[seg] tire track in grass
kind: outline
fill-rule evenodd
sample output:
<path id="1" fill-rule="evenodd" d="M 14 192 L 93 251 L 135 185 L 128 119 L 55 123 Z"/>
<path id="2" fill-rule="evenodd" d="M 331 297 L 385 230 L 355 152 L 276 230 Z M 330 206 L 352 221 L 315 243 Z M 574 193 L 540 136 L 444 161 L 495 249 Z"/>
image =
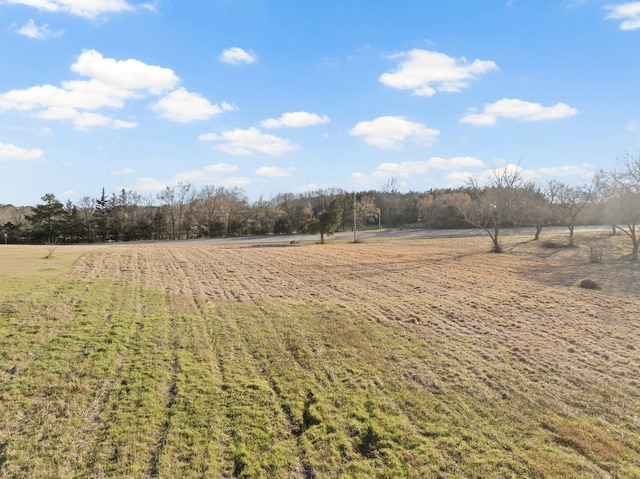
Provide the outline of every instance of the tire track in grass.
<path id="1" fill-rule="evenodd" d="M 173 410 L 178 394 L 178 376 L 181 368 L 178 356 L 178 342 L 177 337 L 173 337 L 171 346 L 172 354 L 171 373 L 171 377 L 165 409 L 165 417 L 160 430 L 159 438 L 151 456 L 149 476 L 153 478 L 159 477 L 160 471 L 159 467 L 161 454 L 163 454 L 167 439 L 171 431 Z M 176 322 L 173 317 L 170 322 L 170 328 L 174 335 L 176 334 Z"/>
<path id="2" fill-rule="evenodd" d="M 93 301 L 85 290 L 83 295 L 67 294 L 64 288 L 48 298 L 42 299 L 43 303 L 65 312 L 65 318 L 39 318 L 39 330 L 46 341 L 29 345 L 32 367 L 24 371 L 16 371 L 19 384 L 4 393 L 2 402 L 4 411 L 10 410 L 14 399 L 22 403 L 16 414 L 7 415 L 3 412 L 3 429 L 8 428 L 13 418 L 24 427 L 35 420 L 30 434 L 16 434 L 14 438 L 23 441 L 18 447 L 27 458 L 22 460 L 22 468 L 35 474 L 59 475 L 66 468 L 78 467 L 86 452 L 86 444 L 95 420 L 110 389 L 110 382 L 102 378 L 103 366 L 96 372 L 94 361 L 96 354 L 94 340 L 103 336 L 102 315 L 88 316 L 86 310 L 93 312 Z M 33 450 L 35 437 L 42 437 L 42 442 L 50 444 L 41 450 L 47 453 L 37 456 L 28 452 Z M 11 454 L 14 447 L 10 446 L 5 451 L 5 466 L 11 469 Z M 64 426 L 74 424 L 77 431 L 73 437 L 65 436 L 71 429 Z M 71 453 L 61 454 L 56 452 L 69 447 Z M 80 289 L 76 286 L 67 288 L 71 291 Z M 15 344 L 25 346 L 21 339 Z M 48 434 L 42 434 L 43 429 L 49 429 Z M 46 470 L 48 466 L 49 472 L 35 472 Z"/>
<path id="3" fill-rule="evenodd" d="M 254 267 L 258 267 L 258 269 L 261 265 L 257 264 L 259 265 L 254 265 Z M 242 271 L 244 269 L 242 268 L 237 268 Z M 266 349 L 270 349 L 269 347 L 264 348 Z M 272 348 L 273 350 L 273 346 L 271 346 L 271 350 Z M 366 453 L 366 449 L 365 447 L 365 451 Z M 252 290 L 255 291 L 255 290 L 256 289 Z M 273 379 L 269 380 L 272 381 L 272 380 Z M 264 315 L 267 316 L 269 315 Z M 273 388 L 273 383 L 272 386 Z M 277 389 L 276 392 L 277 394 Z M 275 387 L 274 389 L 276 389 Z"/>
<path id="4" fill-rule="evenodd" d="M 289 405 L 285 400 L 280 387 L 271 375 L 254 340 L 253 345 L 249 338 L 249 334 L 253 333 L 253 327 L 242 327 L 239 323 L 241 317 L 245 326 L 252 322 L 246 321 L 256 314 L 263 313 L 261 320 L 266 323 L 260 326 L 261 330 L 260 339 L 269 331 L 269 321 L 262 308 L 253 300 L 246 300 L 235 295 L 236 301 L 242 303 L 245 313 L 233 316 L 241 329 L 236 331 L 243 342 L 245 348 L 251 355 L 255 364 L 255 369 L 263 377 L 265 382 L 271 389 L 274 396 L 278 398 L 281 410 L 288 423 L 288 427 L 281 441 L 289 441 L 301 433 L 304 426 L 301 421 L 295 419 Z M 202 284 L 207 281 L 203 278 L 199 278 L 197 274 L 186 273 L 183 277 L 194 279 L 193 283 Z M 195 261 L 182 256 L 181 264 L 192 266 L 196 264 L 211 264 L 207 262 Z M 304 459 L 300 458 L 302 470 L 306 470 Z M 251 284 L 249 291 L 256 291 L 256 284 Z M 198 290 L 197 286 L 193 284 L 189 289 Z M 290 360 L 297 361 L 294 356 L 289 355 Z M 238 265 L 244 270 L 248 265 Z M 251 340 L 258 339 L 255 334 Z M 243 282 L 247 282 L 247 278 L 242 278 Z M 221 368 L 225 363 L 221 362 Z M 230 322 L 226 321 L 227 327 Z"/>
<path id="5" fill-rule="evenodd" d="M 253 425 L 258 425 L 267 417 L 283 424 L 265 445 L 291 444 L 287 431 L 296 428 L 282 408 L 283 398 L 293 403 L 292 417 L 298 419 L 306 408 L 321 408 L 320 417 L 341 431 L 355 427 L 362 443 L 353 437 L 348 461 L 364 461 L 362 468 L 381 460 L 375 442 L 392 434 L 383 411 L 406 428 L 405 437 L 413 437 L 411 431 L 423 431 L 428 443 L 452 455 L 444 459 L 426 451 L 405 460 L 424 468 L 424 457 L 431 457 L 451 474 L 497 473 L 500 466 L 494 463 L 473 469 L 470 462 L 494 438 L 497 445 L 525 443 L 515 466 L 504 459 L 512 474 L 531 475 L 536 471 L 520 468 L 540 461 L 535 454 L 546 454 L 547 463 L 585 465 L 585 459 L 543 447 L 556 434 L 535 426 L 544 413 L 586 414 L 589 418 L 606 410 L 612 437 L 622 438 L 634 448 L 633 406 L 629 406 L 638 372 L 632 365 L 640 358 L 630 338 L 638 338 L 638 327 L 632 318 L 636 299 L 612 300 L 607 293 L 577 291 L 522 272 L 525 268 L 542 268 L 540 258 L 485 255 L 469 255 L 425 241 L 399 244 L 287 248 L 225 248 L 201 247 L 174 252 L 173 266 L 159 270 L 145 283 L 161 291 L 208 298 L 216 311 L 196 314 L 213 320 L 211 336 L 218 356 L 216 368 L 224 372 L 222 401 L 230 440 L 227 465 L 236 460 L 223 474 L 259 474 L 246 458 L 262 463 L 275 455 L 267 446 L 242 448 L 248 431 L 257 429 L 245 423 L 253 414 L 237 406 L 239 400 L 264 409 Z M 300 461 L 313 465 L 309 470 L 330 475 L 351 466 L 336 462 L 322 469 L 309 446 L 319 447 L 317 432 L 325 423 L 313 426 L 296 438 L 296 449 L 307 451 Z M 426 429 L 424 417 L 436 417 L 434 407 L 441 407 L 451 427 L 448 433 Z M 287 313 L 296 302 L 301 305 L 299 322 L 278 317 L 278 310 Z M 560 432 L 578 425 L 545 419 Z M 308 333 L 312 330 L 321 338 L 325 353 L 320 353 Z M 312 399 L 289 400 L 305 394 L 296 392 L 313 387 Z M 548 468 L 543 475 L 556 475 L 576 470 Z M 490 420 L 496 409 L 496 396 L 506 414 Z M 277 298 L 279 308 L 264 307 L 269 298 Z M 339 461 L 325 441 L 328 461 Z M 358 399 L 361 390 L 369 392 L 369 402 Z M 433 404 L 425 404 L 414 395 L 429 397 Z M 395 351 L 385 352 L 386 343 L 393 344 Z M 291 335 L 297 325 L 305 334 Z M 357 417 L 350 417 L 346 408 L 355 409 Z M 440 342 L 435 348 L 429 337 L 437 337 Z M 505 457 L 498 448 L 491 457 Z M 451 458 L 466 466 L 456 469 Z M 303 366 L 313 373 L 303 377 Z M 516 424 L 511 428 L 502 425 L 510 421 Z M 531 417 L 517 415 L 525 410 Z"/>
<path id="6" fill-rule="evenodd" d="M 33 352 L 32 367 L 24 371 L 25 375 L 15 391 L 15 399 L 21 403 L 17 413 L 6 418 L 2 423 L 7 428 L 13 419 L 30 433 L 15 434 L 15 444 L 26 456 L 21 459 L 21 468 L 31 475 L 41 475 L 53 477 L 75 474 L 92 463 L 94 440 L 101 423 L 100 417 L 114 387 L 114 378 L 120 366 L 118 353 L 112 341 L 110 316 L 107 311 L 124 307 L 125 300 L 110 285 L 98 283 L 88 284 L 74 280 L 74 286 L 50 299 L 49 304 L 66 304 L 69 309 L 69 322 L 62 328 L 63 322 L 57 321 L 51 324 L 41 323 L 41 331 L 50 331 L 45 335 L 49 338 L 45 343 L 28 346 Z M 14 392 L 3 395 L 3 405 L 8 408 L 14 400 Z M 11 470 L 11 461 L 8 457 L 6 467 Z M 11 453 L 13 446 L 9 446 L 6 453 Z"/>
<path id="7" fill-rule="evenodd" d="M 223 444 L 229 441 L 225 432 L 226 424 L 221 415 L 222 403 L 221 373 L 215 357 L 210 330 L 207 323 L 209 318 L 199 315 L 184 315 L 176 325 L 179 338 L 176 348 L 176 360 L 181 365 L 175 377 L 175 397 L 171 408 L 170 427 L 166 432 L 163 453 L 158 455 L 158 469 L 160 477 L 215 477 L 229 469 L 229 463 L 224 457 Z"/>
<path id="8" fill-rule="evenodd" d="M 101 417 L 103 425 L 97 437 L 94 456 L 96 465 L 103 476 L 136 477 L 148 476 L 151 470 L 154 453 L 158 445 L 166 415 L 165 409 L 170 392 L 172 357 L 169 326 L 170 318 L 162 295 L 123 283 L 119 292 L 133 307 L 127 311 L 114 312 L 112 319 L 120 331 L 116 338 L 121 344 L 121 367 L 118 372 L 117 383 L 109 398 L 104 413 Z"/>
<path id="9" fill-rule="evenodd" d="M 217 477 L 230 467 L 224 458 L 221 444 L 226 441 L 220 418 L 220 373 L 213 359 L 209 321 L 199 304 L 196 294 L 192 293 L 184 271 L 189 266 L 180 254 L 182 250 L 162 248 L 146 250 L 140 260 L 146 264 L 145 279 L 148 284 L 161 287 L 164 291 L 163 296 L 170 319 L 170 333 L 165 346 L 172 351 L 171 376 L 166 403 L 164 418 L 150 462 L 150 475 L 160 477 Z M 178 288 L 172 285 L 172 280 L 180 283 Z"/>
<path id="10" fill-rule="evenodd" d="M 290 447 L 295 439 L 289 420 L 279 404 L 278 397 L 262 370 L 260 363 L 255 360 L 246 337 L 251 337 L 255 333 L 246 320 L 254 311 L 251 305 L 238 303 L 211 304 L 216 322 L 214 326 L 214 342 L 223 381 L 223 399 L 225 415 L 228 419 L 230 443 L 226 451 L 234 465 L 230 472 L 233 476 L 265 474 L 269 477 L 288 477 L 286 471 L 292 472 L 291 465 L 296 463 L 295 448 Z"/>

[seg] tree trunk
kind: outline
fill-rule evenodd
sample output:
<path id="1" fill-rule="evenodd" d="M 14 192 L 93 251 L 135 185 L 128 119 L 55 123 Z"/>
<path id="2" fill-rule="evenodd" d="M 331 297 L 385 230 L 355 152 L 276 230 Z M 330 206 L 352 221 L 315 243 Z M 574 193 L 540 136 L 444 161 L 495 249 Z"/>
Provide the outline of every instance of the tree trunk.
<path id="1" fill-rule="evenodd" d="M 495 228 L 494 233 L 492 237 L 493 243 L 493 252 L 496 253 L 502 253 L 502 249 L 499 242 L 499 228 Z"/>
<path id="2" fill-rule="evenodd" d="M 568 227 L 569 231 L 569 246 L 574 246 L 574 229 L 573 225 Z"/>
<path id="3" fill-rule="evenodd" d="M 543 228 L 543 226 L 536 225 L 536 230 L 535 232 L 534 241 L 538 241 L 539 239 L 540 234 Z"/>
<path id="4" fill-rule="evenodd" d="M 320 233 L 321 237 L 321 244 L 324 244 L 324 232 L 322 232 Z"/>

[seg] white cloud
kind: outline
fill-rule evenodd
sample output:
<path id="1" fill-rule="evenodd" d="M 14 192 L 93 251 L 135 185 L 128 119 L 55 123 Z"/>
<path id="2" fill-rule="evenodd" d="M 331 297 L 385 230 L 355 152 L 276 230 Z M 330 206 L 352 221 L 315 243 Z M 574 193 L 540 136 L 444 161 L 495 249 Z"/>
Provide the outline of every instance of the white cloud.
<path id="1" fill-rule="evenodd" d="M 137 180 L 136 190 L 145 191 L 159 191 L 170 185 L 169 183 L 158 180 L 152 177 L 142 177 Z"/>
<path id="2" fill-rule="evenodd" d="M 462 186 L 468 183 L 469 180 L 474 177 L 474 173 L 462 171 L 457 171 L 449 174 L 445 176 L 445 179 L 455 186 Z"/>
<path id="3" fill-rule="evenodd" d="M 448 159 L 433 157 L 424 161 L 411 161 L 395 163 L 393 162 L 387 162 L 379 164 L 372 173 L 368 174 L 360 172 L 353 173 L 352 178 L 355 183 L 362 186 L 374 186 L 382 181 L 394 178 L 400 179 L 407 178 L 412 178 L 417 175 L 426 174 L 431 170 L 442 170 L 462 168 L 477 168 L 486 167 L 485 163 L 476 158 L 467 156 L 461 156 Z M 464 173 L 466 179 L 471 173 Z M 448 176 L 455 177 L 456 172 Z"/>
<path id="4" fill-rule="evenodd" d="M 124 128 L 135 128 L 138 124 L 134 122 L 128 122 L 116 119 L 100 114 L 89 112 L 81 112 L 73 108 L 67 107 L 53 107 L 34 114 L 35 117 L 48 120 L 70 120 L 73 124 L 75 129 L 80 130 L 87 130 L 92 127 L 99 126 L 117 129 Z"/>
<path id="5" fill-rule="evenodd" d="M 51 108 L 77 108 L 93 110 L 104 107 L 119 108 L 123 106 L 123 99 L 132 96 L 131 92 L 119 90 L 108 91 L 109 87 L 99 82 L 65 82 L 62 88 L 51 85 L 34 86 L 23 90 L 12 90 L 0 95 L 0 111 L 10 110 L 27 111 Z"/>
<path id="6" fill-rule="evenodd" d="M 220 175 L 222 174 L 234 172 L 238 170 L 238 166 L 222 163 L 214 165 L 209 165 L 204 167 L 199 170 L 194 170 L 178 173 L 171 179 L 170 184 L 176 184 L 179 182 L 189 182 L 193 183 L 198 182 L 202 183 L 215 181 L 217 184 L 220 180 Z"/>
<path id="7" fill-rule="evenodd" d="M 620 30 L 634 30 L 640 28 L 640 2 L 628 2 L 624 3 L 604 6 L 604 8 L 609 11 L 605 18 L 607 19 L 622 20 L 620 26 Z"/>
<path id="8" fill-rule="evenodd" d="M 481 184 L 486 183 L 493 179 L 497 176 L 501 176 L 506 173 L 506 174 L 511 175 L 517 172 L 524 181 L 533 181 L 537 179 L 539 175 L 535 170 L 526 169 L 517 164 L 509 163 L 501 159 L 495 159 L 494 164 L 492 168 L 484 171 L 477 175 L 470 175 L 479 179 Z"/>
<path id="9" fill-rule="evenodd" d="M 217 184 L 227 186 L 241 186 L 251 182 L 246 178 L 231 177 L 223 178 L 224 173 L 232 173 L 238 170 L 238 166 L 221 163 L 202 167 L 201 169 L 184 171 L 174 174 L 170 179 L 164 180 L 160 180 L 153 177 L 142 177 L 137 180 L 137 189 L 147 191 L 158 191 L 162 190 L 168 186 L 175 185 L 179 183 L 197 183 L 204 184 L 208 182 L 214 182 Z"/>
<path id="10" fill-rule="evenodd" d="M 90 19 L 93 19 L 105 14 L 127 12 L 133 11 L 136 8 L 124 0 L 3 0 L 3 3 L 8 4 L 23 5 L 47 12 L 62 12 Z M 147 8 L 147 4 L 142 4 L 141 8 Z"/>
<path id="11" fill-rule="evenodd" d="M 183 88 L 180 88 L 171 92 L 157 102 L 152 107 L 161 117 L 184 123 L 190 122 L 196 120 L 205 120 L 226 110 L 233 109 L 231 105 L 224 103 L 221 107 L 216 104 L 212 104 L 205 98 L 199 94 L 189 92 Z"/>
<path id="12" fill-rule="evenodd" d="M 492 61 L 475 60 L 470 63 L 464 58 L 456 59 L 445 54 L 437 52 L 415 49 L 410 51 L 397 53 L 391 56 L 392 59 L 397 59 L 401 62 L 395 72 L 381 74 L 379 81 L 393 88 L 413 90 L 414 95 L 425 96 L 431 96 L 437 92 L 458 92 L 463 88 L 468 87 L 470 81 L 487 72 L 498 69 L 497 65 Z"/>
<path id="13" fill-rule="evenodd" d="M 42 149 L 27 149 L 10 144 L 0 143 L 0 162 L 5 161 L 31 161 L 41 159 L 44 153 Z"/>
<path id="14" fill-rule="evenodd" d="M 412 141 L 422 145 L 431 146 L 436 140 L 439 134 L 438 130 L 428 128 L 421 124 L 409 121 L 401 117 L 393 116 L 384 116 L 371 121 L 364 121 L 357 124 L 349 133 L 353 136 L 363 136 L 367 144 L 383 149 L 399 149 L 405 141 Z"/>
<path id="15" fill-rule="evenodd" d="M 554 177 L 564 177 L 569 176 L 573 177 L 580 176 L 580 177 L 591 176 L 594 172 L 594 165 L 587 163 L 581 163 L 583 164 L 564 166 L 557 166 L 553 167 L 539 168 L 538 172 L 544 175 Z"/>
<path id="16" fill-rule="evenodd" d="M 33 19 L 30 19 L 26 24 L 16 31 L 18 33 L 25 36 L 35 39 L 43 39 L 49 37 L 55 37 L 60 36 L 64 34 L 64 30 L 61 30 L 54 32 L 51 31 L 48 24 L 45 24 L 41 26 L 36 25 Z"/>
<path id="17" fill-rule="evenodd" d="M 255 173 L 260 176 L 273 177 L 291 177 L 292 175 L 291 173 L 296 169 L 292 168 L 286 169 L 276 166 L 266 167 L 267 166 L 256 169 Z"/>
<path id="18" fill-rule="evenodd" d="M 569 118 L 578 114 L 579 110 L 563 103 L 557 103 L 553 106 L 545 107 L 539 104 L 517 99 L 508 99 L 504 98 L 493 103 L 484 105 L 484 110 L 480 113 L 476 113 L 472 110 L 467 113 L 464 117 L 460 119 L 460 123 L 468 123 L 480 126 L 490 126 L 494 125 L 499 117 L 531 122 Z"/>
<path id="19" fill-rule="evenodd" d="M 245 63 L 249 64 L 253 63 L 257 61 L 257 55 L 252 51 L 247 51 L 241 48 L 237 47 L 233 47 L 225 50 L 219 55 L 219 60 L 222 62 L 232 64 L 240 64 Z"/>
<path id="20" fill-rule="evenodd" d="M 118 60 L 111 58 L 104 58 L 102 54 L 94 50 L 84 50 L 72 66 L 71 70 L 81 75 L 89 77 L 116 88 L 128 90 L 146 90 L 152 94 L 160 94 L 175 87 L 180 80 L 171 69 L 153 65 L 149 65 L 136 59 Z"/>
<path id="21" fill-rule="evenodd" d="M 454 157 L 449 159 L 445 159 L 437 157 L 434 157 L 424 162 L 427 167 L 431 169 L 438 169 L 440 170 L 447 169 L 470 168 L 487 166 L 482 161 L 474 157 L 466 156 L 461 156 L 459 157 Z"/>
<path id="22" fill-rule="evenodd" d="M 248 156 L 256 153 L 271 156 L 278 156 L 288 152 L 297 150 L 297 146 L 293 144 L 288 140 L 269 134 L 262 133 L 256 128 L 253 127 L 245 130 L 237 129 L 225 132 L 219 135 L 214 133 L 200 135 L 199 139 L 203 141 L 215 141 L 222 142 L 215 148 L 221 151 L 234 155 Z"/>
<path id="23" fill-rule="evenodd" d="M 123 108 L 126 100 L 143 97 L 148 94 L 158 95 L 175 87 L 180 80 L 171 69 L 146 64 L 134 59 L 120 61 L 104 57 L 96 50 L 88 50 L 81 53 L 70 69 L 75 72 L 90 77 L 88 80 L 62 81 L 60 87 L 48 84 L 0 93 L 0 112 L 10 110 L 30 112 L 34 117 L 51 120 L 71 120 L 76 129 L 87 129 L 94 126 L 100 126 L 114 128 L 130 128 L 138 125 L 134 122 L 119 120 L 94 112 L 102 108 Z M 175 91 L 156 105 L 163 116 L 182 121 L 193 119 L 207 118 L 214 112 L 236 108 L 231 104 L 212 105 L 205 99 L 195 94 L 187 93 L 183 88 Z"/>
<path id="24" fill-rule="evenodd" d="M 238 170 L 238 166 L 234 165 L 230 165 L 225 163 L 217 163 L 219 164 L 204 166 L 203 170 L 209 173 L 221 173 L 234 172 Z"/>
<path id="25" fill-rule="evenodd" d="M 299 111 L 295 112 L 289 112 L 282 114 L 279 119 L 270 118 L 261 122 L 261 126 L 265 128 L 294 127 L 304 127 L 329 123 L 330 121 L 329 117 L 325 115 L 319 115 L 315 113 L 311 113 L 304 111 Z"/>

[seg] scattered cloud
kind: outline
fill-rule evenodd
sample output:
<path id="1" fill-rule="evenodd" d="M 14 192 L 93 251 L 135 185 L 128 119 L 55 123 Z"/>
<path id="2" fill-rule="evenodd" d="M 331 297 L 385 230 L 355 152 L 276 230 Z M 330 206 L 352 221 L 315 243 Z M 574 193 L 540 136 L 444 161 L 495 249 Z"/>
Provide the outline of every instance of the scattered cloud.
<path id="1" fill-rule="evenodd" d="M 476 158 L 469 156 L 460 156 L 447 159 L 435 157 L 423 161 L 387 162 L 379 164 L 372 173 L 357 172 L 352 174 L 352 179 L 357 185 L 373 187 L 383 181 L 393 178 L 402 180 L 426 174 L 433 170 L 446 170 L 462 168 L 481 168 L 486 167 L 484 162 Z M 470 173 L 461 173 L 466 178 L 473 175 Z M 454 172 L 448 176 L 454 178 L 458 173 Z"/>
<path id="2" fill-rule="evenodd" d="M 535 181 L 539 176 L 538 172 L 534 170 L 524 168 L 518 164 L 510 163 L 498 158 L 494 160 L 493 167 L 478 174 L 469 174 L 465 172 L 460 172 L 458 178 L 463 179 L 465 174 L 467 179 L 473 177 L 477 178 L 481 184 L 485 184 L 497 176 L 500 176 L 506 173 L 510 175 L 515 173 L 519 173 L 522 179 L 526 181 Z"/>
<path id="3" fill-rule="evenodd" d="M 508 99 L 504 98 L 494 103 L 484 105 L 484 109 L 481 113 L 477 113 L 472 108 L 460 121 L 460 123 L 467 123 L 482 126 L 490 126 L 494 125 L 499 117 L 531 122 L 569 118 L 578 114 L 579 110 L 563 103 L 558 103 L 549 107 L 545 107 L 539 104 L 517 99 Z"/>
<path id="4" fill-rule="evenodd" d="M 160 94 L 175 87 L 181 81 L 172 69 L 147 64 L 136 59 L 118 60 L 111 58 L 104 58 L 102 54 L 94 50 L 84 50 L 72 66 L 71 70 L 81 75 L 89 77 L 117 89 L 132 90 L 145 90 L 152 94 Z"/>
<path id="5" fill-rule="evenodd" d="M 0 143 L 0 162 L 5 161 L 30 161 L 42 159 L 44 152 L 40 149 L 27 149 L 10 144 Z"/>
<path id="6" fill-rule="evenodd" d="M 379 148 L 391 150 L 401 148 L 403 142 L 410 141 L 426 146 L 430 146 L 435 143 L 439 134 L 438 130 L 428 128 L 420 123 L 412 122 L 397 116 L 383 116 L 371 121 L 364 121 L 357 124 L 349 133 L 352 136 L 363 136 L 366 143 Z"/>
<path id="7" fill-rule="evenodd" d="M 468 183 L 469 180 L 475 176 L 473 173 L 464 171 L 455 171 L 445 176 L 445 180 L 449 181 L 453 186 L 462 186 Z"/>
<path id="8" fill-rule="evenodd" d="M 75 129 L 85 131 L 97 126 L 116 129 L 129 128 L 136 128 L 137 122 L 129 122 L 112 118 L 101 114 L 89 112 L 81 112 L 73 108 L 67 107 L 52 107 L 40 112 L 34 113 L 35 117 L 46 120 L 67 120 L 71 121 Z"/>
<path id="9" fill-rule="evenodd" d="M 64 35 L 64 30 L 54 31 L 56 32 L 51 31 L 48 24 L 45 24 L 41 26 L 36 25 L 33 19 L 30 19 L 25 25 L 15 31 L 22 35 L 35 39 L 44 39 L 50 37 L 56 37 Z"/>
<path id="10" fill-rule="evenodd" d="M 628 2 L 612 5 L 606 5 L 604 8 L 610 12 L 605 17 L 605 19 L 621 20 L 620 27 L 621 30 L 635 30 L 640 28 L 640 2 Z"/>
<path id="11" fill-rule="evenodd" d="M 142 177 L 137 180 L 136 188 L 135 189 L 139 191 L 158 191 L 162 190 L 167 187 L 171 183 L 161 181 L 156 179 L 152 177 Z"/>
<path id="12" fill-rule="evenodd" d="M 161 95 L 168 91 L 166 95 L 151 106 L 162 117 L 184 123 L 196 120 L 204 120 L 224 111 L 238 109 L 234 105 L 224 102 L 220 105 L 211 103 L 199 94 L 189 92 L 183 88 L 176 88 L 180 81 L 179 77 L 171 69 L 147 64 L 135 59 L 119 60 L 105 57 L 95 50 L 85 50 L 78 57 L 76 62 L 71 65 L 71 71 L 90 78 L 86 80 L 63 81 L 60 86 L 46 84 L 0 93 L 0 112 L 11 110 L 30 113 L 37 118 L 51 120 L 70 120 L 76 129 L 85 130 L 97 126 L 112 128 L 132 128 L 137 126 L 137 122 L 115 119 L 95 111 L 104 108 L 122 109 L 126 100 L 142 98 L 148 95 Z"/>
<path id="13" fill-rule="evenodd" d="M 250 179 L 234 177 L 224 177 L 225 174 L 237 172 L 238 166 L 222 163 L 204 166 L 200 169 L 184 171 L 176 173 L 169 179 L 165 180 L 161 180 L 151 177 L 142 177 L 138 179 L 136 189 L 144 191 L 160 191 L 169 186 L 176 185 L 179 183 L 194 183 L 205 184 L 213 182 L 217 185 L 228 186 L 241 186 L 250 183 Z"/>
<path id="14" fill-rule="evenodd" d="M 626 131 L 639 131 L 640 129 L 640 122 L 638 121 L 632 120 L 634 121 L 630 121 L 625 128 Z"/>
<path id="15" fill-rule="evenodd" d="M 222 143 L 215 147 L 220 151 L 234 155 L 249 156 L 254 154 L 258 154 L 270 156 L 279 156 L 288 152 L 298 150 L 297 146 L 292 143 L 288 140 L 270 134 L 266 134 L 254 127 L 245 130 L 236 129 L 219 134 L 212 133 L 200 135 L 199 138 L 202 141 L 216 141 Z"/>
<path id="16" fill-rule="evenodd" d="M 129 12 L 134 11 L 137 7 L 130 4 L 125 0 L 4 0 L 1 2 L 5 4 L 22 5 L 35 8 L 42 11 L 53 12 L 61 12 L 90 19 L 94 19 L 106 14 Z M 153 9 L 151 4 L 146 3 L 138 6 L 140 8 Z"/>
<path id="17" fill-rule="evenodd" d="M 238 170 L 238 167 L 235 165 L 231 165 L 224 163 L 218 163 L 218 164 L 206 166 L 202 169 L 209 173 L 223 173 L 234 172 Z"/>
<path id="18" fill-rule="evenodd" d="M 582 163 L 582 164 L 566 166 L 560 166 L 540 168 L 536 171 L 546 176 L 557 177 L 589 177 L 593 175 L 594 171 L 594 165 L 589 163 Z"/>
<path id="19" fill-rule="evenodd" d="M 267 119 L 261 122 L 261 126 L 265 128 L 271 128 L 288 127 L 297 128 L 329 123 L 330 121 L 329 117 L 325 115 L 319 115 L 315 113 L 311 113 L 304 111 L 299 111 L 295 112 L 291 112 L 285 113 L 276 119 L 272 118 Z"/>
<path id="20" fill-rule="evenodd" d="M 247 51 L 241 48 L 237 47 L 233 47 L 225 50 L 219 55 L 219 61 L 230 64 L 249 64 L 253 63 L 257 61 L 257 55 L 252 51 Z"/>
<path id="21" fill-rule="evenodd" d="M 474 80 L 482 74 L 498 69 L 497 65 L 492 61 L 473 60 L 470 64 L 465 57 L 457 59 L 439 52 L 416 49 L 410 51 L 397 53 L 389 57 L 400 61 L 399 65 L 393 73 L 384 73 L 379 77 L 379 81 L 388 86 L 399 89 L 412 90 L 414 95 L 423 96 L 431 96 L 438 92 L 457 92 L 469 86 L 469 81 Z"/>
<path id="22" fill-rule="evenodd" d="M 220 106 L 216 104 L 212 104 L 205 98 L 197 93 L 189 92 L 183 88 L 180 88 L 171 92 L 154 104 L 152 107 L 161 117 L 182 123 L 187 123 L 196 120 L 205 120 L 226 110 L 231 110 L 235 108 L 228 103 L 224 103 Z"/>
<path id="23" fill-rule="evenodd" d="M 460 156 L 447 159 L 437 157 L 434 157 L 424 162 L 426 167 L 432 169 L 446 170 L 447 169 L 470 168 L 482 167 L 486 166 L 484 162 L 474 157 L 466 156 Z"/>
<path id="24" fill-rule="evenodd" d="M 268 167 L 267 166 L 256 169 L 255 174 L 260 176 L 271 177 L 292 177 L 292 172 L 296 169 L 292 168 L 287 169 L 275 166 Z"/>

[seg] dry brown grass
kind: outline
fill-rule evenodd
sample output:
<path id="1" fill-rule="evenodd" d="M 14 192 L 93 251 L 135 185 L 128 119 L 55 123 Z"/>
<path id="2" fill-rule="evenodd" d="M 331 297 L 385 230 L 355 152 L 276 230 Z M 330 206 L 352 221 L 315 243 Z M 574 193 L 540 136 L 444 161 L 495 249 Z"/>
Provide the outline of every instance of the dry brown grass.
<path id="1" fill-rule="evenodd" d="M 330 477 L 345 473 L 353 477 L 530 477 L 633 477 L 640 472 L 640 310 L 639 267 L 622 259 L 625 249 L 619 238 L 584 238 L 579 248 L 550 249 L 518 237 L 508 237 L 503 255 L 488 253 L 486 239 L 434 239 L 324 245 L 220 246 L 204 243 L 126 245 L 81 252 L 71 268 L 71 278 L 93 288 L 109 286 L 110 295 L 91 300 L 109 314 L 95 323 L 94 336 L 111 327 L 133 344 L 142 332 L 158 336 L 165 367 L 153 372 L 169 394 L 167 421 L 157 426 L 163 448 L 183 451 L 179 457 L 154 449 L 150 454 L 153 472 L 179 470 L 180 461 L 207 461 L 198 448 L 209 450 L 209 475 L 264 477 Z M 115 388 L 96 415 L 106 436 L 123 406 L 116 398 L 125 397 L 124 386 Z M 114 349 L 112 371 L 114 386 L 122 374 L 134 374 L 121 364 L 138 364 L 146 348 Z M 207 413 L 197 417 L 198 432 L 205 442 L 182 443 L 179 418 L 186 424 L 194 418 L 184 404 Z M 590 262 L 589 241 L 609 242 L 600 264 Z M 601 290 L 580 289 L 577 283 L 588 278 L 599 283 Z M 269 446 L 266 450 L 256 443 L 256 427 Z M 100 458 L 109 447 L 103 445 L 93 455 Z M 73 316 L 57 320 L 72 325 Z M 126 392 L 136 383 L 129 377 Z M 236 392 L 247 404 L 236 402 Z"/>

